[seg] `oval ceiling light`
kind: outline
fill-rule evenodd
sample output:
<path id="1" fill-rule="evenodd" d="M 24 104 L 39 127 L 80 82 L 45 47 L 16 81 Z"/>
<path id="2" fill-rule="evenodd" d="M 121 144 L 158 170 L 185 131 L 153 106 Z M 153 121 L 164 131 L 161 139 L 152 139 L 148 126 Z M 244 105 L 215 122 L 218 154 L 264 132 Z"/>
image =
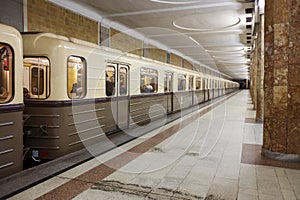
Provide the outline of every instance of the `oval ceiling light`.
<path id="1" fill-rule="evenodd" d="M 225 57 L 219 56 L 211 56 L 216 59 L 231 60 L 236 58 L 237 59 L 246 57 L 245 56 L 245 54 L 241 55 L 230 55 Z"/>
<path id="2" fill-rule="evenodd" d="M 237 16 L 233 16 L 229 13 L 225 12 L 211 12 L 209 13 L 201 13 L 189 15 L 179 18 L 173 21 L 173 26 L 180 29 L 184 30 L 193 31 L 207 31 L 218 30 L 232 27 L 238 25 L 241 21 L 241 19 Z M 224 20 L 219 20 L 222 19 Z"/>
<path id="3" fill-rule="evenodd" d="M 177 5 L 175 4 L 180 5 L 189 4 L 200 3 L 200 0 L 194 0 L 186 1 L 178 0 L 180 1 L 168 0 L 149 0 L 152 2 L 167 4 L 173 4 Z"/>
<path id="4" fill-rule="evenodd" d="M 236 52 L 241 53 L 239 52 L 244 51 L 244 48 L 240 48 L 242 49 L 232 50 L 219 50 L 221 51 L 217 50 L 210 50 L 206 49 L 205 51 L 211 53 L 232 53 Z"/>

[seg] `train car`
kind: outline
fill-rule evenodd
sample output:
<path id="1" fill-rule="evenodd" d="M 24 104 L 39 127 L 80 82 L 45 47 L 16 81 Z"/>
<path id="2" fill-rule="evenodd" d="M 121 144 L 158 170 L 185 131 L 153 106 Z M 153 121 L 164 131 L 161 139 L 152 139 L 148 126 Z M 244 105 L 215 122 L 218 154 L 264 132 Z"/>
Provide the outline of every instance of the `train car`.
<path id="1" fill-rule="evenodd" d="M 23 166 L 23 117 L 22 113 L 24 108 L 23 103 L 23 94 L 22 79 L 23 75 L 22 70 L 22 39 L 20 33 L 15 29 L 6 25 L 0 24 L 0 97 L 0 178 L 4 177 L 22 170 Z"/>
<path id="2" fill-rule="evenodd" d="M 24 48 L 24 68 L 25 114 L 28 118 L 24 125 L 25 133 L 25 147 L 27 151 L 27 156 L 36 159 L 52 159 L 77 150 L 89 145 L 93 145 L 104 139 L 105 134 L 145 125 L 172 113 L 180 111 L 213 98 L 206 87 L 210 89 L 207 85 L 212 78 L 198 72 L 173 66 L 168 64 L 141 57 L 105 47 L 101 47 L 84 41 L 48 33 L 40 33 L 36 34 L 23 34 Z"/>

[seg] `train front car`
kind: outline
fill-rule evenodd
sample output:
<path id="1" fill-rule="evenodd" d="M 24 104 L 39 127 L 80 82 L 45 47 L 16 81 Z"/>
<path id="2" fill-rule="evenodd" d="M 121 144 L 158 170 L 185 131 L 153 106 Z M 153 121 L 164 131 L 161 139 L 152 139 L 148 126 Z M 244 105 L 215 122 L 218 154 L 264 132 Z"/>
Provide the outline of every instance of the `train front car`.
<path id="1" fill-rule="evenodd" d="M 23 121 L 22 117 L 23 107 L 22 74 L 22 39 L 20 33 L 15 29 L 9 26 L 0 24 L 0 96 L 0 178 L 4 177 L 22 170 L 23 166 L 23 136 L 22 125 Z"/>

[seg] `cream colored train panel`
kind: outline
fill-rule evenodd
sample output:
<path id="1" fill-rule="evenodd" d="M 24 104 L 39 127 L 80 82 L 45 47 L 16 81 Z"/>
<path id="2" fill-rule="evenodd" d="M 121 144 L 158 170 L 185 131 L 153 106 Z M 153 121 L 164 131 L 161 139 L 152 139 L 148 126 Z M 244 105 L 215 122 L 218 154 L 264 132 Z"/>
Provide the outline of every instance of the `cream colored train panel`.
<path id="1" fill-rule="evenodd" d="M 0 178 L 4 177 L 22 170 L 23 162 L 22 155 L 23 157 L 23 142 L 22 123 L 23 101 L 22 72 L 22 39 L 20 34 L 15 28 L 0 24 Z"/>

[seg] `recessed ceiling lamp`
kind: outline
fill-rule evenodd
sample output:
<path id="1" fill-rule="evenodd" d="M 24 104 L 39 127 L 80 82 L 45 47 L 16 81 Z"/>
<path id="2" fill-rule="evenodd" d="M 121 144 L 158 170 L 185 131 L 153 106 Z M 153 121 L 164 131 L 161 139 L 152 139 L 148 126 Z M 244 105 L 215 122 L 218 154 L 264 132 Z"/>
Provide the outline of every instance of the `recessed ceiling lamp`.
<path id="1" fill-rule="evenodd" d="M 236 26 L 237 25 L 241 22 L 241 19 L 237 16 L 232 16 L 231 13 L 224 11 L 226 12 L 221 12 L 199 13 L 185 16 L 177 19 L 172 22 L 173 26 L 180 29 L 190 31 L 210 31 L 219 30 Z M 224 19 L 222 20 L 217 20 L 219 19 Z"/>
<path id="2" fill-rule="evenodd" d="M 211 53 L 232 53 L 236 52 L 241 53 L 241 51 L 244 51 L 244 48 L 240 48 L 242 49 L 232 50 L 219 50 L 221 51 L 215 50 L 207 50 L 207 49 L 204 51 Z"/>
<path id="3" fill-rule="evenodd" d="M 178 0 L 180 1 L 168 0 L 150 0 L 150 1 L 158 3 L 169 4 L 181 5 L 188 4 L 200 3 L 200 0 L 194 0 L 186 1 Z"/>
<path id="4" fill-rule="evenodd" d="M 241 54 L 243 55 L 232 55 L 224 57 L 220 56 L 211 56 L 216 59 L 231 60 L 237 58 L 237 59 L 240 58 L 244 58 L 245 54 Z"/>

